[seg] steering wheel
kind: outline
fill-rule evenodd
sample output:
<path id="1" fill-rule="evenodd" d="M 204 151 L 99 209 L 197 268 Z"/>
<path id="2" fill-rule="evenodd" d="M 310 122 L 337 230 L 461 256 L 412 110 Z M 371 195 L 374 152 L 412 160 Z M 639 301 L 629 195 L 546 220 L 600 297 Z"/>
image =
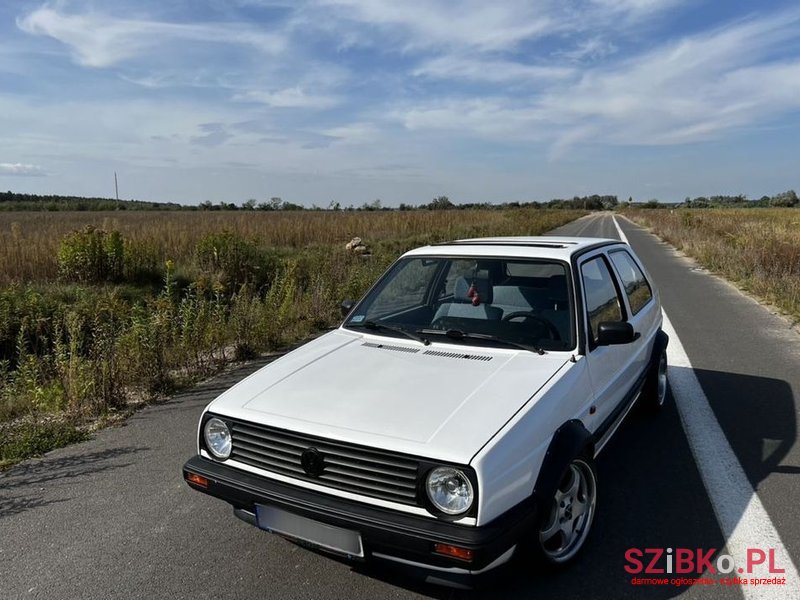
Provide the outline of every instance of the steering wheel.
<path id="1" fill-rule="evenodd" d="M 560 333 L 553 323 L 531 311 L 516 311 L 503 316 L 502 321 L 507 322 L 517 318 L 535 321 L 543 326 L 547 330 L 549 338 L 553 340 L 561 340 Z"/>

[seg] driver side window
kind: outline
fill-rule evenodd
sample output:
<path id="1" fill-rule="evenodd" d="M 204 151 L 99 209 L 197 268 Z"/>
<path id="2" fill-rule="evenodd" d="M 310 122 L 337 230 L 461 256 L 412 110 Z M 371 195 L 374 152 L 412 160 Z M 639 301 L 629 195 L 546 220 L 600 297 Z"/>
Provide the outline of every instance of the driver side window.
<path id="1" fill-rule="evenodd" d="M 439 260 L 411 259 L 398 264 L 394 276 L 385 284 L 380 294 L 371 305 L 366 316 L 368 320 L 383 318 L 421 305 L 425 299 L 425 295 L 440 264 Z"/>
<path id="2" fill-rule="evenodd" d="M 598 327 L 601 322 L 612 321 L 624 321 L 622 306 L 614 280 L 608 265 L 602 256 L 598 256 L 584 263 L 581 267 L 581 274 L 583 286 L 592 346 L 597 342 Z"/>

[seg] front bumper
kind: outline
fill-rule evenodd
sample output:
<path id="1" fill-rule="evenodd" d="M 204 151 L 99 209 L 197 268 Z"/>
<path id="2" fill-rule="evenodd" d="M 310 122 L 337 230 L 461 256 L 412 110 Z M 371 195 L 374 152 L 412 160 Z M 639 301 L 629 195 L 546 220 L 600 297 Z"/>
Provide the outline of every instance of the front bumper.
<path id="1" fill-rule="evenodd" d="M 241 471 L 197 455 L 189 460 L 183 467 L 184 478 L 192 488 L 226 501 L 232 505 L 237 516 L 256 526 L 256 505 L 270 505 L 321 523 L 358 532 L 362 539 L 365 557 L 387 560 L 403 566 L 427 571 L 428 579 L 444 583 L 457 584 L 473 575 L 488 571 L 509 559 L 517 542 L 535 528 L 535 504 L 531 501 L 524 501 L 485 526 L 466 526 L 380 508 L 293 486 Z M 466 561 L 434 553 L 434 546 L 438 543 L 473 550 L 473 560 Z M 190 474 L 202 476 L 209 481 L 206 487 L 201 487 L 188 479 Z"/>

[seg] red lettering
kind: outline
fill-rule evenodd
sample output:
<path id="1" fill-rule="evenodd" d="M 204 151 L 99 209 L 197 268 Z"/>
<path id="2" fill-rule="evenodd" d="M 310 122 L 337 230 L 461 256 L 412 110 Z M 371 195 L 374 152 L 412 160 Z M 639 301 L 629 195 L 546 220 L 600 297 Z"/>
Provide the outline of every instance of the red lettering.
<path id="1" fill-rule="evenodd" d="M 769 549 L 769 573 L 785 573 L 785 568 L 778 569 L 775 565 L 775 558 L 774 554 L 776 549 L 772 548 L 774 549 Z"/>
<path id="2" fill-rule="evenodd" d="M 715 566 L 710 562 L 716 549 L 710 549 L 704 554 L 702 548 L 697 548 L 697 563 L 696 567 L 698 573 L 704 573 L 706 570 L 713 574 L 717 573 Z"/>
<path id="3" fill-rule="evenodd" d="M 629 548 L 625 553 L 625 558 L 631 564 L 623 566 L 626 572 L 633 574 L 641 573 L 643 566 L 642 562 L 638 559 L 642 557 L 642 551 L 636 548 Z"/>
<path id="4" fill-rule="evenodd" d="M 676 548 L 676 573 L 682 574 L 694 572 L 694 552 L 687 548 Z"/>
<path id="5" fill-rule="evenodd" d="M 664 569 L 660 568 L 656 568 L 655 565 L 664 553 L 664 549 L 654 548 L 649 548 L 645 549 L 645 554 L 652 554 L 653 558 L 648 565 L 645 572 L 649 574 L 658 573 L 665 573 Z"/>
<path id="6" fill-rule="evenodd" d="M 766 554 L 763 550 L 755 548 L 747 548 L 746 568 L 748 574 L 752 573 L 753 567 L 764 563 L 766 559 Z"/>

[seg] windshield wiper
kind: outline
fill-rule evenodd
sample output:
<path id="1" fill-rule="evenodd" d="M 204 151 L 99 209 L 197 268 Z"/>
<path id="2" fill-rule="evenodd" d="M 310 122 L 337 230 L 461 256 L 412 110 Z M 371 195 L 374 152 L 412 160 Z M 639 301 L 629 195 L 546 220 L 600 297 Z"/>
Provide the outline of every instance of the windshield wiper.
<path id="1" fill-rule="evenodd" d="M 411 332 L 405 329 L 391 326 L 369 320 L 359 323 L 350 323 L 346 324 L 346 327 L 361 327 L 372 330 L 384 330 L 398 333 L 408 338 L 419 342 L 425 345 L 429 345 L 430 341 Z"/>
<path id="2" fill-rule="evenodd" d="M 466 332 L 456 329 L 441 330 L 433 329 L 423 329 L 416 332 L 417 333 L 427 335 L 435 335 L 444 336 L 456 340 L 472 339 L 477 340 L 482 340 L 505 344 L 514 347 L 542 355 L 546 353 L 544 350 L 536 346 L 517 342 L 489 334 L 471 333 Z"/>

